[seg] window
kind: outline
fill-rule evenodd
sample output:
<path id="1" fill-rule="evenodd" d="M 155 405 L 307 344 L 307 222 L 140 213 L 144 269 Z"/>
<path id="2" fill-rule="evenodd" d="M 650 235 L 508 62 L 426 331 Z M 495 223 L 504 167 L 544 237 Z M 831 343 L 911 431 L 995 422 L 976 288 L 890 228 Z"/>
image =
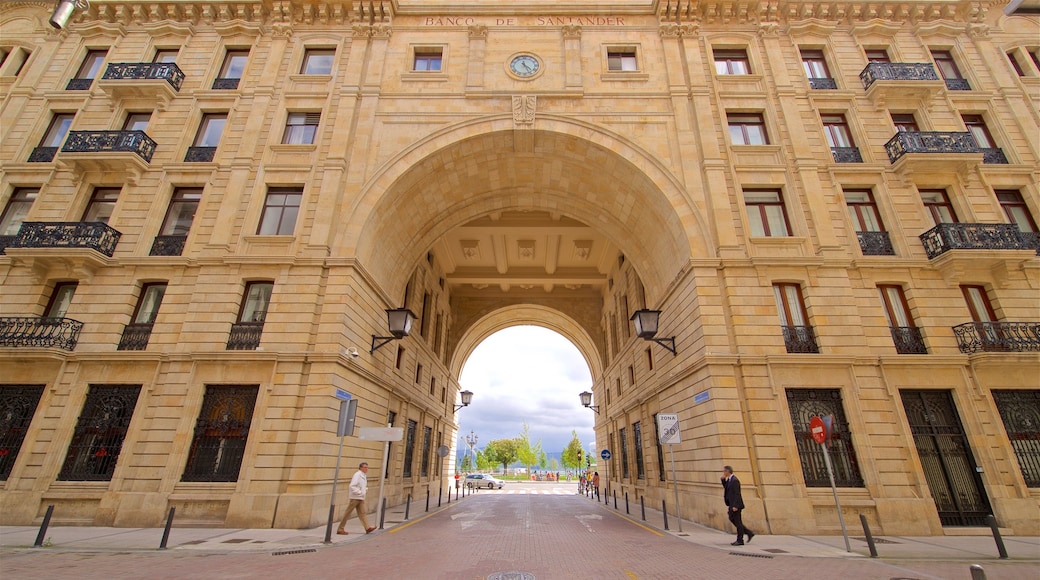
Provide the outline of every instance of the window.
<path id="1" fill-rule="evenodd" d="M 1026 75 L 1013 50 L 1012 52 L 1007 52 L 1007 56 L 1012 66 L 1016 73 L 1020 77 L 1025 77 Z"/>
<path id="2" fill-rule="evenodd" d="M 727 119 L 731 141 L 733 145 L 765 145 L 769 143 L 766 130 L 764 118 L 761 113 L 727 113 Z"/>
<path id="3" fill-rule="evenodd" d="M 629 478 L 628 450 L 627 445 L 626 429 L 622 427 L 619 431 L 620 448 L 621 454 L 622 476 L 624 478 Z"/>
<path id="4" fill-rule="evenodd" d="M 423 297 L 422 308 L 420 316 L 420 334 L 424 339 L 428 336 L 431 313 L 430 315 L 431 308 L 430 307 L 431 295 L 429 292 L 425 292 Z"/>
<path id="5" fill-rule="evenodd" d="M 423 432 L 423 444 L 421 464 L 421 469 L 420 473 L 422 477 L 428 476 L 431 451 L 432 428 L 428 426 L 425 426 Z"/>
<path id="6" fill-rule="evenodd" d="M 48 162 L 53 160 L 54 156 L 58 151 L 70 128 L 74 117 L 74 113 L 55 113 L 43 138 L 31 154 L 29 161 L 34 162 Z"/>
<path id="7" fill-rule="evenodd" d="M 777 283 L 773 285 L 775 298 L 786 348 L 788 353 L 819 353 L 812 327 L 808 323 L 808 318 L 800 285 L 791 283 Z"/>
<path id="8" fill-rule="evenodd" d="M 659 480 L 663 482 L 666 478 L 665 473 L 665 467 L 663 450 L 663 446 L 660 439 L 660 435 L 658 425 L 659 425 L 658 414 L 653 415 L 654 429 L 653 428 L 656 450 L 659 475 Z"/>
<path id="9" fill-rule="evenodd" d="M 613 49 L 608 51 L 607 56 L 608 71 L 638 71 L 638 66 L 635 49 Z"/>
<path id="10" fill-rule="evenodd" d="M 162 226 L 149 255 L 177 256 L 182 254 L 185 242 L 193 222 L 203 190 L 202 188 L 175 188 Z"/>
<path id="11" fill-rule="evenodd" d="M 417 422 L 413 420 L 408 420 L 407 423 L 403 471 L 402 475 L 406 478 L 410 478 L 412 474 L 412 465 L 414 457 L 414 452 L 416 432 Z"/>
<path id="12" fill-rule="evenodd" d="M 1040 71 L 1040 49 L 1028 50 L 1028 54 L 1035 67 Z"/>
<path id="13" fill-rule="evenodd" d="M 312 75 L 331 75 L 335 53 L 335 49 L 325 49 L 309 48 L 305 50 L 303 62 L 301 69 L 301 74 Z"/>
<path id="14" fill-rule="evenodd" d="M 1010 223 L 1016 224 L 1020 231 L 1027 233 L 1037 232 L 1038 229 L 1020 192 L 1015 190 L 995 190 L 996 196 Z"/>
<path id="15" fill-rule="evenodd" d="M 237 482 L 243 460 L 259 387 L 254 385 L 207 385 L 195 429 L 182 481 L 227 482 Z"/>
<path id="16" fill-rule="evenodd" d="M 0 50 L 0 76 L 4 76 L 17 77 L 23 69 L 28 60 L 31 53 L 28 49 L 21 47 L 2 47 Z"/>
<path id="17" fill-rule="evenodd" d="M 404 356 L 405 351 L 404 347 L 398 346 L 396 356 L 395 368 L 399 370 L 401 367 Z"/>
<path id="18" fill-rule="evenodd" d="M 901 354 L 923 354 L 927 353 L 920 330 L 915 325 L 902 287 L 894 285 L 878 285 L 886 317 L 891 331 L 897 352 Z"/>
<path id="19" fill-rule="evenodd" d="M 891 117 L 894 124 L 898 132 L 918 132 L 919 130 L 914 114 L 892 114 Z"/>
<path id="20" fill-rule="evenodd" d="M 961 289 L 972 317 L 972 320 L 976 322 L 993 322 L 997 321 L 997 317 L 984 287 L 975 285 L 962 285 Z"/>
<path id="21" fill-rule="evenodd" d="M 149 112 L 137 112 L 135 113 L 128 113 L 123 128 L 124 131 L 143 131 L 146 129 L 150 119 L 151 113 Z"/>
<path id="22" fill-rule="evenodd" d="M 634 447 L 636 464 L 637 478 L 642 479 L 646 478 L 644 458 L 642 444 L 641 422 L 636 422 L 632 425 L 634 440 Z"/>
<path id="23" fill-rule="evenodd" d="M 244 293 L 245 299 L 242 304 L 238 319 L 239 322 L 255 322 L 262 323 L 265 321 L 273 291 L 273 282 L 265 281 L 248 282 Z"/>
<path id="24" fill-rule="evenodd" d="M 970 90 L 970 86 L 964 78 L 958 68 L 950 50 L 944 50 L 937 51 L 933 50 L 932 55 L 937 67 L 949 90 Z"/>
<path id="25" fill-rule="evenodd" d="M 216 148 L 218 144 L 227 120 L 227 113 L 209 113 L 203 114 L 196 137 L 194 141 L 194 146 L 199 147 Z"/>
<path id="26" fill-rule="evenodd" d="M 436 377 L 431 377 L 430 382 L 429 390 L 429 394 L 430 396 L 434 396 L 436 387 Z"/>
<path id="27" fill-rule="evenodd" d="M 287 117 L 285 129 L 282 140 L 282 144 L 314 144 L 315 138 L 321 114 L 320 113 L 290 112 Z"/>
<path id="28" fill-rule="evenodd" d="M 421 381 L 423 369 L 423 365 L 421 363 L 417 363 L 414 380 L 415 384 L 419 384 Z"/>
<path id="29" fill-rule="evenodd" d="M 299 210 L 302 196 L 302 188 L 291 188 L 271 187 L 268 192 L 257 233 L 259 235 L 292 235 Z"/>
<path id="30" fill-rule="evenodd" d="M 39 193 L 39 188 L 16 188 L 13 192 L 5 207 L 3 212 L 0 216 L 0 236 L 13 236 L 17 234 L 23 222 L 27 216 L 33 204 Z"/>
<path id="31" fill-rule="evenodd" d="M 828 142 L 831 148 L 847 148 L 856 147 L 852 137 L 844 114 L 822 114 L 821 119 L 823 123 Z"/>
<path id="32" fill-rule="evenodd" d="M 157 49 L 152 62 L 155 63 L 175 63 L 179 52 L 179 49 Z"/>
<path id="33" fill-rule="evenodd" d="M 212 88 L 217 89 L 232 90 L 237 88 L 240 80 L 242 78 L 248 57 L 249 51 L 245 49 L 231 49 L 226 52 L 217 80 L 215 78 Z"/>
<path id="34" fill-rule="evenodd" d="M 442 70 L 442 61 L 443 53 L 442 49 L 428 48 L 418 49 L 414 52 L 413 71 L 425 71 L 434 72 Z"/>
<path id="35" fill-rule="evenodd" d="M 435 475 L 440 476 L 441 474 L 443 461 L 437 460 L 435 468 Z M 443 445 L 443 432 L 438 432 L 437 437 L 437 450 Z"/>
<path id="36" fill-rule="evenodd" d="M 751 69 L 749 59 L 745 49 L 722 49 L 718 50 L 714 50 L 714 58 L 716 73 L 719 75 L 747 75 L 751 73 Z"/>
<path id="37" fill-rule="evenodd" d="M 22 445 L 26 434 L 44 391 L 44 385 L 2 385 L 0 389 L 0 416 L 4 419 L 0 426 L 0 447 L 3 451 L 0 455 L 0 481 L 6 481 L 9 477 Z"/>
<path id="38" fill-rule="evenodd" d="M 107 224 L 113 212 L 120 192 L 120 188 L 99 187 L 95 189 L 88 204 L 81 221 L 86 222 L 99 222 Z"/>
<path id="39" fill-rule="evenodd" d="M 64 318 L 69 308 L 78 285 L 78 282 L 60 282 L 55 284 L 50 300 L 44 312 L 44 318 Z"/>
<path id="40" fill-rule="evenodd" d="M 995 142 L 984 121 L 982 115 L 962 115 L 962 119 L 967 129 L 971 134 L 979 148 L 985 149 L 996 147 Z"/>
<path id="41" fill-rule="evenodd" d="M 794 429 L 794 433 L 806 487 L 829 487 L 830 483 L 824 453 L 829 453 L 831 458 L 835 484 L 839 487 L 860 487 L 864 486 L 851 440 L 850 428 L 843 409 L 840 391 L 836 389 L 787 389 L 786 393 Z M 809 422 L 814 417 L 828 417 L 833 416 L 832 432 L 830 448 L 825 450 L 813 440 L 809 428 Z"/>
<path id="42" fill-rule="evenodd" d="M 891 61 L 888 52 L 886 48 L 875 48 L 873 49 L 866 49 L 865 52 L 868 62 L 873 63 L 890 63 Z"/>
<path id="43" fill-rule="evenodd" d="M 645 353 L 648 371 L 653 371 L 654 367 L 654 361 L 652 348 L 648 347 L 645 349 Z"/>
<path id="44" fill-rule="evenodd" d="M 836 83 L 829 72 L 823 51 L 819 49 L 800 49 L 804 71 L 812 89 L 837 89 Z"/>
<path id="45" fill-rule="evenodd" d="M 848 209 L 856 232 L 879 232 L 884 231 L 883 223 L 871 191 L 867 189 L 848 189 L 843 191 Z"/>
<path id="46" fill-rule="evenodd" d="M 784 237 L 791 236 L 781 190 L 744 190 L 744 197 L 748 215 L 751 237 Z"/>
<path id="47" fill-rule="evenodd" d="M 389 410 L 388 414 L 387 425 L 392 428 L 395 422 L 397 413 Z M 391 461 L 387 460 L 384 475 L 384 479 L 389 479 Z M 389 458 L 393 457 L 391 450 L 392 442 L 386 442 L 386 457 Z"/>
<path id="48" fill-rule="evenodd" d="M 85 402 L 74 431 L 63 466 L 56 479 L 63 481 L 110 481 L 117 463 L 140 392 L 140 386 L 108 385 L 90 385 Z"/>
<path id="49" fill-rule="evenodd" d="M 920 193 L 924 205 L 932 219 L 934 225 L 938 225 L 944 223 L 957 223 L 958 220 L 951 203 L 945 190 L 941 189 L 921 189 Z"/>
<path id="50" fill-rule="evenodd" d="M 107 50 L 88 50 L 85 57 L 74 78 L 70 80 L 67 86 L 67 90 L 88 90 L 100 71 L 103 63 L 107 54 Z"/>
<path id="51" fill-rule="evenodd" d="M 145 350 L 149 341 L 153 325 L 167 287 L 166 282 L 144 284 L 130 324 L 125 327 L 120 341 L 116 350 Z"/>
<path id="52" fill-rule="evenodd" d="M 1036 488 L 1040 487 L 1040 426 L 1040 390 L 993 390 L 992 394 L 1020 468 L 1027 487 Z"/>

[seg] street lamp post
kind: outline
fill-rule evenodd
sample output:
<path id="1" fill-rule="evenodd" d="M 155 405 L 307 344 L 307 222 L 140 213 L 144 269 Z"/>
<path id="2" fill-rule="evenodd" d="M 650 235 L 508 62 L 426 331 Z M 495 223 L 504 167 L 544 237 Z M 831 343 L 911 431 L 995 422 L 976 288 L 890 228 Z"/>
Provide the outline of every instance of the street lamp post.
<path id="1" fill-rule="evenodd" d="M 469 452 L 471 457 L 472 464 L 475 468 L 476 464 L 476 460 L 475 456 L 474 449 L 478 441 L 478 436 L 471 430 L 470 435 L 466 436 L 465 440 L 469 448 Z"/>

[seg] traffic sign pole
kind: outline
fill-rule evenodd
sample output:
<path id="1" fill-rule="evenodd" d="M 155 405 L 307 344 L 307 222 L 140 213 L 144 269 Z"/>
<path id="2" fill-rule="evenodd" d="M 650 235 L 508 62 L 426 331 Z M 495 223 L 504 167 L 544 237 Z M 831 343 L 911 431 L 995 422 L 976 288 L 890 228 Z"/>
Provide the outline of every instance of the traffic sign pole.
<path id="1" fill-rule="evenodd" d="M 810 420 L 809 427 L 810 433 L 814 441 L 818 443 L 824 456 L 825 463 L 833 493 L 839 520 L 842 530 L 847 551 L 852 552 L 847 531 L 842 512 L 835 482 L 832 465 L 827 444 L 831 434 L 831 430 L 824 420 L 824 419 L 818 416 L 813 416 Z"/>
<path id="2" fill-rule="evenodd" d="M 609 495 L 609 463 L 608 463 L 612 456 L 612 455 L 609 449 L 603 449 L 600 455 L 603 460 L 604 475 L 606 479 L 606 482 L 604 491 L 604 495 Z"/>
<path id="3" fill-rule="evenodd" d="M 682 523 L 681 510 L 679 502 L 678 485 L 677 486 L 676 472 L 674 458 L 674 451 L 672 446 L 669 446 L 670 462 L 671 460 L 672 479 L 676 509 L 676 516 L 678 520 L 678 531 L 682 533 Z"/>

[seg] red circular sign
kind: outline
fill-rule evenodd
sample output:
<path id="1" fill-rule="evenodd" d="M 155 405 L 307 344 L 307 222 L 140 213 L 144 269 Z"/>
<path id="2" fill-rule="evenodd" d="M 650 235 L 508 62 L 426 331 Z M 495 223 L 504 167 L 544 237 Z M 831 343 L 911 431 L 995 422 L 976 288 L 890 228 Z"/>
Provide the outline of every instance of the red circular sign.
<path id="1" fill-rule="evenodd" d="M 816 443 L 823 444 L 826 440 L 826 429 L 823 420 L 818 415 L 811 418 L 809 426 L 812 438 Z"/>

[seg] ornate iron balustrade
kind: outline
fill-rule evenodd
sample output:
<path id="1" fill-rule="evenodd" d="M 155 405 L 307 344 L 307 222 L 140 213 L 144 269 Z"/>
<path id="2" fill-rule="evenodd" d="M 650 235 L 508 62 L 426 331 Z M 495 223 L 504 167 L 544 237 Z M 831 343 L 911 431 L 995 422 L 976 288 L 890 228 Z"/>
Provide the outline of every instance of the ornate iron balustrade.
<path id="1" fill-rule="evenodd" d="M 143 80 L 165 80 L 178 92 L 185 77 L 185 75 L 175 63 L 111 63 L 107 68 L 102 78 L 104 80 L 120 80 L 124 79 Z"/>
<path id="2" fill-rule="evenodd" d="M 227 346 L 227 350 L 254 350 L 259 347 L 264 322 L 241 322 L 232 324 Z"/>
<path id="3" fill-rule="evenodd" d="M 215 156 L 216 147 L 189 147 L 186 153 L 184 161 L 187 162 L 212 162 Z"/>
<path id="4" fill-rule="evenodd" d="M 187 236 L 156 236 L 150 251 L 150 256 L 178 256 L 182 255 Z"/>
<path id="5" fill-rule="evenodd" d="M 924 343 L 922 334 L 920 329 L 916 327 L 890 327 L 891 333 L 898 354 L 927 354 L 927 349 Z"/>
<path id="6" fill-rule="evenodd" d="M 64 318 L 30 317 L 0 317 L 0 346 L 17 347 L 52 347 L 72 351 L 76 346 L 83 323 L 72 319 Z"/>
<path id="7" fill-rule="evenodd" d="M 867 231 L 865 232 L 856 232 L 863 255 L 875 256 L 884 255 L 896 255 L 887 231 Z"/>
<path id="8" fill-rule="evenodd" d="M 10 248 L 83 248 L 92 249 L 112 258 L 121 233 L 102 222 L 24 222 Z"/>
<path id="9" fill-rule="evenodd" d="M 59 147 L 35 147 L 28 158 L 28 162 L 51 162 L 58 151 Z"/>
<path id="10" fill-rule="evenodd" d="M 1027 487 L 1040 488 L 1040 390 L 1023 390 L 993 390 L 992 394 L 1007 433 L 1009 441 L 1014 451 Z"/>
<path id="11" fill-rule="evenodd" d="M 945 79 L 945 83 L 948 90 L 971 90 L 971 87 L 966 79 Z"/>
<path id="12" fill-rule="evenodd" d="M 819 349 L 816 342 L 813 326 L 781 326 L 783 333 L 786 349 L 788 353 L 819 353 Z"/>
<path id="13" fill-rule="evenodd" d="M 936 81 L 940 80 L 932 63 L 884 63 L 872 62 L 867 65 L 859 75 L 865 89 L 869 88 L 874 82 L 890 80 L 905 81 Z"/>
<path id="14" fill-rule="evenodd" d="M 832 78 L 809 78 L 809 84 L 811 89 L 818 90 L 837 90 L 836 80 Z"/>
<path id="15" fill-rule="evenodd" d="M 187 462 L 182 477 L 182 481 L 227 482 L 237 481 L 243 459 L 254 410 L 258 387 L 250 385 L 207 385 L 202 405 L 196 424 Z"/>
<path id="16" fill-rule="evenodd" d="M 218 78 L 214 80 L 211 88 L 215 90 L 234 90 L 238 88 L 240 78 Z"/>
<path id="17" fill-rule="evenodd" d="M 14 242 L 18 236 L 12 235 L 5 235 L 0 237 L 0 255 L 4 255 L 6 248 L 11 246 Z"/>
<path id="18" fill-rule="evenodd" d="M 919 236 L 930 259 L 954 249 L 978 249 L 1001 250 L 1030 249 L 1017 226 L 1012 224 L 943 223 L 937 226 Z"/>
<path id="19" fill-rule="evenodd" d="M 96 153 L 110 151 L 135 153 L 146 161 L 150 162 L 156 148 L 156 142 L 149 137 L 144 131 L 71 131 L 61 151 L 77 153 Z"/>
<path id="20" fill-rule="evenodd" d="M 1032 322 L 970 322 L 953 327 L 954 332 L 957 338 L 959 348 L 962 353 L 969 354 L 980 352 L 1033 352 L 1040 351 L 1040 323 Z"/>
<path id="21" fill-rule="evenodd" d="M 61 481 L 111 481 L 134 412 L 141 387 L 124 385 L 95 385 L 91 384 L 73 434 L 63 466 L 56 478 Z"/>
<path id="22" fill-rule="evenodd" d="M 980 148 L 980 150 L 983 154 L 983 164 L 1009 164 L 1008 160 L 1001 148 Z"/>
<path id="23" fill-rule="evenodd" d="M 135 323 L 126 325 L 120 341 L 116 350 L 145 350 L 148 344 L 153 327 L 153 323 Z"/>
<path id="24" fill-rule="evenodd" d="M 910 153 L 979 153 L 980 151 L 974 139 L 969 132 L 910 132 L 899 132 L 886 143 L 885 148 L 891 163 L 895 162 L 904 155 Z"/>
<path id="25" fill-rule="evenodd" d="M 66 90 L 89 90 L 93 82 L 93 78 L 74 78 L 70 79 L 66 87 Z"/>
<path id="26" fill-rule="evenodd" d="M 44 390 L 44 385 L 6 385 L 0 389 L 0 481 L 6 481 L 11 473 Z"/>
<path id="27" fill-rule="evenodd" d="M 1040 255 L 1040 232 L 1020 232 L 1020 236 L 1027 249 L 1035 249 L 1037 254 Z"/>
<path id="28" fill-rule="evenodd" d="M 861 153 L 858 147 L 832 147 L 831 150 L 835 163 L 862 163 L 863 161 Z"/>

